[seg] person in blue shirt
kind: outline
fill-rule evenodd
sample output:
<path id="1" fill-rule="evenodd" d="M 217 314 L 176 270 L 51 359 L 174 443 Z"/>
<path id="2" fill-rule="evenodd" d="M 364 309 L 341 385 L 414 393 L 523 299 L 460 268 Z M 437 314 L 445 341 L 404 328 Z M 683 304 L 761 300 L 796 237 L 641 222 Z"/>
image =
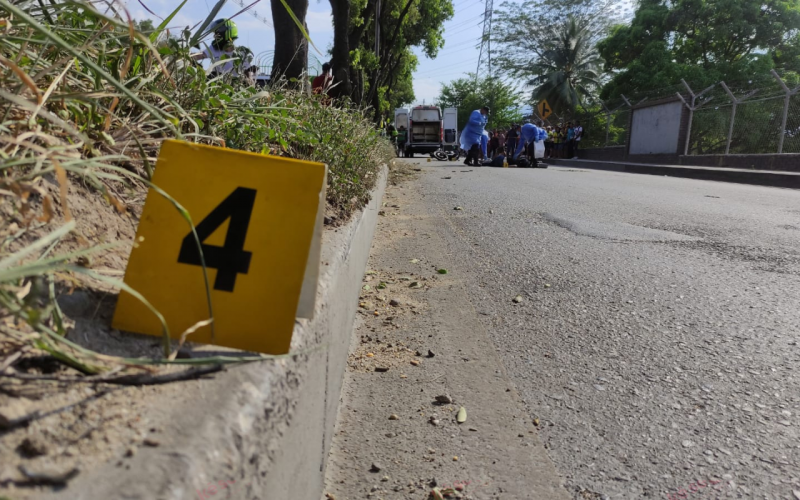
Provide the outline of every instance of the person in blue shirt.
<path id="1" fill-rule="evenodd" d="M 575 131 L 573 126 L 571 122 L 567 122 L 567 154 L 566 158 L 573 158 L 574 153 L 575 135 Z"/>
<path id="2" fill-rule="evenodd" d="M 534 143 L 543 140 L 547 137 L 547 132 L 544 130 L 530 123 L 525 123 L 519 130 L 519 139 L 517 147 L 512 158 L 517 160 L 524 147 L 526 150 L 526 155 L 530 163 L 534 168 L 538 168 L 538 163 L 535 157 L 535 147 Z"/>
<path id="3" fill-rule="evenodd" d="M 481 151 L 485 151 L 485 145 L 483 145 L 484 137 L 484 128 L 488 121 L 489 108 L 485 106 L 480 109 L 472 112 L 468 121 L 461 134 L 461 148 L 468 153 L 464 164 L 479 166 Z"/>

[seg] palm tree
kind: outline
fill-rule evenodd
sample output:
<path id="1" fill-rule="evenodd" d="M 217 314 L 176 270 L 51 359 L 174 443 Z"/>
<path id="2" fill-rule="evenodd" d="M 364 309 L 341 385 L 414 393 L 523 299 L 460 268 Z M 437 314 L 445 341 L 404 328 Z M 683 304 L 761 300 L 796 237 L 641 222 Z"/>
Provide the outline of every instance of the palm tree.
<path id="1" fill-rule="evenodd" d="M 599 71 L 602 61 L 592 41 L 594 33 L 590 23 L 578 21 L 575 17 L 569 16 L 565 21 L 550 28 L 549 44 L 534 64 L 533 73 L 537 75 L 526 83 L 534 87 L 533 96 L 535 101 L 547 100 L 551 107 L 560 114 L 573 112 L 577 106 L 582 104 L 582 98 L 591 95 L 593 90 L 601 85 Z"/>

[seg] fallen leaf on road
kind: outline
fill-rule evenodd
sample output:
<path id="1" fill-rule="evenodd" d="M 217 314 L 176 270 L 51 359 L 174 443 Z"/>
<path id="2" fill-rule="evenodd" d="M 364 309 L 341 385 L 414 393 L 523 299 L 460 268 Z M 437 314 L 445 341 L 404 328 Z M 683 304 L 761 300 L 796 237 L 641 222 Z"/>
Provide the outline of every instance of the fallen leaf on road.
<path id="1" fill-rule="evenodd" d="M 464 209 L 463 208 L 459 206 L 456 206 L 455 208 L 454 206 L 454 210 L 460 211 Z"/>
<path id="2" fill-rule="evenodd" d="M 462 406 L 459 410 L 456 419 L 458 423 L 464 423 L 467 419 L 467 414 L 466 409 Z"/>
<path id="3" fill-rule="evenodd" d="M 438 269 L 437 271 L 438 273 L 443 275 L 448 273 L 449 272 L 445 269 Z"/>
<path id="4" fill-rule="evenodd" d="M 521 303 L 523 301 L 523 297 L 521 295 L 517 295 L 513 300 L 514 303 Z"/>
<path id="5" fill-rule="evenodd" d="M 372 352 L 368 353 L 367 352 L 366 356 L 372 358 L 370 357 L 374 357 L 374 353 L 370 353 Z"/>
<path id="6" fill-rule="evenodd" d="M 396 414 L 392 414 L 389 416 L 389 420 L 399 420 L 399 418 Z"/>
<path id="7" fill-rule="evenodd" d="M 415 366 L 419 366 L 420 364 L 420 362 L 416 360 L 411 360 L 410 363 Z"/>
<path id="8" fill-rule="evenodd" d="M 363 290 L 367 291 L 371 289 L 370 285 L 364 285 Z"/>
<path id="9" fill-rule="evenodd" d="M 409 287 L 414 289 L 418 289 L 422 288 L 422 285 L 418 282 L 415 281 L 410 283 Z"/>
<path id="10" fill-rule="evenodd" d="M 446 177 L 441 178 L 443 179 L 452 179 L 452 177 L 450 176 L 446 176 Z"/>
<path id="11" fill-rule="evenodd" d="M 413 263 L 417 263 L 420 262 L 419 259 L 413 259 L 409 262 Z"/>

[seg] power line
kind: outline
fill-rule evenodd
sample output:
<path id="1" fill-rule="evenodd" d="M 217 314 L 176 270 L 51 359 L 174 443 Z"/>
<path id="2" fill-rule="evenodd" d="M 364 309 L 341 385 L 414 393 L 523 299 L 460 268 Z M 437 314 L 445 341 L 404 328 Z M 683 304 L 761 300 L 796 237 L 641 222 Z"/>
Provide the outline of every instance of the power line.
<path id="1" fill-rule="evenodd" d="M 416 76 L 430 76 L 442 73 L 452 72 L 454 70 L 448 69 L 455 66 L 464 65 L 469 63 L 466 61 L 459 61 L 459 62 L 438 67 L 424 72 L 420 72 L 416 73 Z"/>
<path id="2" fill-rule="evenodd" d="M 485 0 L 485 6 L 483 26 L 483 30 L 476 73 L 476 82 L 479 76 L 481 64 L 483 59 L 484 51 L 485 49 L 488 67 L 488 74 L 491 78 L 492 73 L 491 62 L 491 34 L 492 24 L 493 4 L 493 0 Z"/>
<path id="3" fill-rule="evenodd" d="M 473 31 L 475 27 L 480 26 L 483 22 L 484 21 L 480 21 L 480 22 L 473 24 L 458 30 L 448 34 L 450 35 L 448 36 L 452 36 L 468 31 Z"/>
<path id="4" fill-rule="evenodd" d="M 252 8 L 262 0 L 256 0 L 249 5 L 245 5 L 245 2 L 242 0 L 230 0 L 238 5 L 243 8 L 243 11 L 249 14 L 269 27 L 273 26 L 272 25 L 271 21 L 267 18 L 259 14 Z"/>
<path id="5" fill-rule="evenodd" d="M 449 29 L 454 29 L 458 28 L 474 23 L 479 20 L 483 18 L 483 14 L 479 14 L 478 16 L 474 16 L 464 21 L 461 21 L 455 24 L 449 26 L 447 25 L 444 26 L 445 32 Z"/>

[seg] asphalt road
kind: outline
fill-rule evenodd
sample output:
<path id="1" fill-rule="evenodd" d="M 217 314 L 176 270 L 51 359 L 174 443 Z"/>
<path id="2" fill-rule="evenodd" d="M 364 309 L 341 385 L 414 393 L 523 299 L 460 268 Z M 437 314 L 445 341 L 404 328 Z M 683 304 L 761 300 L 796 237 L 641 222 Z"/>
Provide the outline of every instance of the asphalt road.
<path id="1" fill-rule="evenodd" d="M 460 264 L 452 271 L 465 277 L 469 297 L 492 337 L 496 349 L 532 416 L 541 420 L 540 437 L 574 498 L 665 498 L 683 491 L 687 498 L 800 498 L 800 390 L 797 373 L 800 353 L 800 191 L 673 178 L 552 167 L 548 170 L 475 168 L 416 159 L 423 171 L 417 185 L 432 215 L 445 217 L 441 232 Z"/>

